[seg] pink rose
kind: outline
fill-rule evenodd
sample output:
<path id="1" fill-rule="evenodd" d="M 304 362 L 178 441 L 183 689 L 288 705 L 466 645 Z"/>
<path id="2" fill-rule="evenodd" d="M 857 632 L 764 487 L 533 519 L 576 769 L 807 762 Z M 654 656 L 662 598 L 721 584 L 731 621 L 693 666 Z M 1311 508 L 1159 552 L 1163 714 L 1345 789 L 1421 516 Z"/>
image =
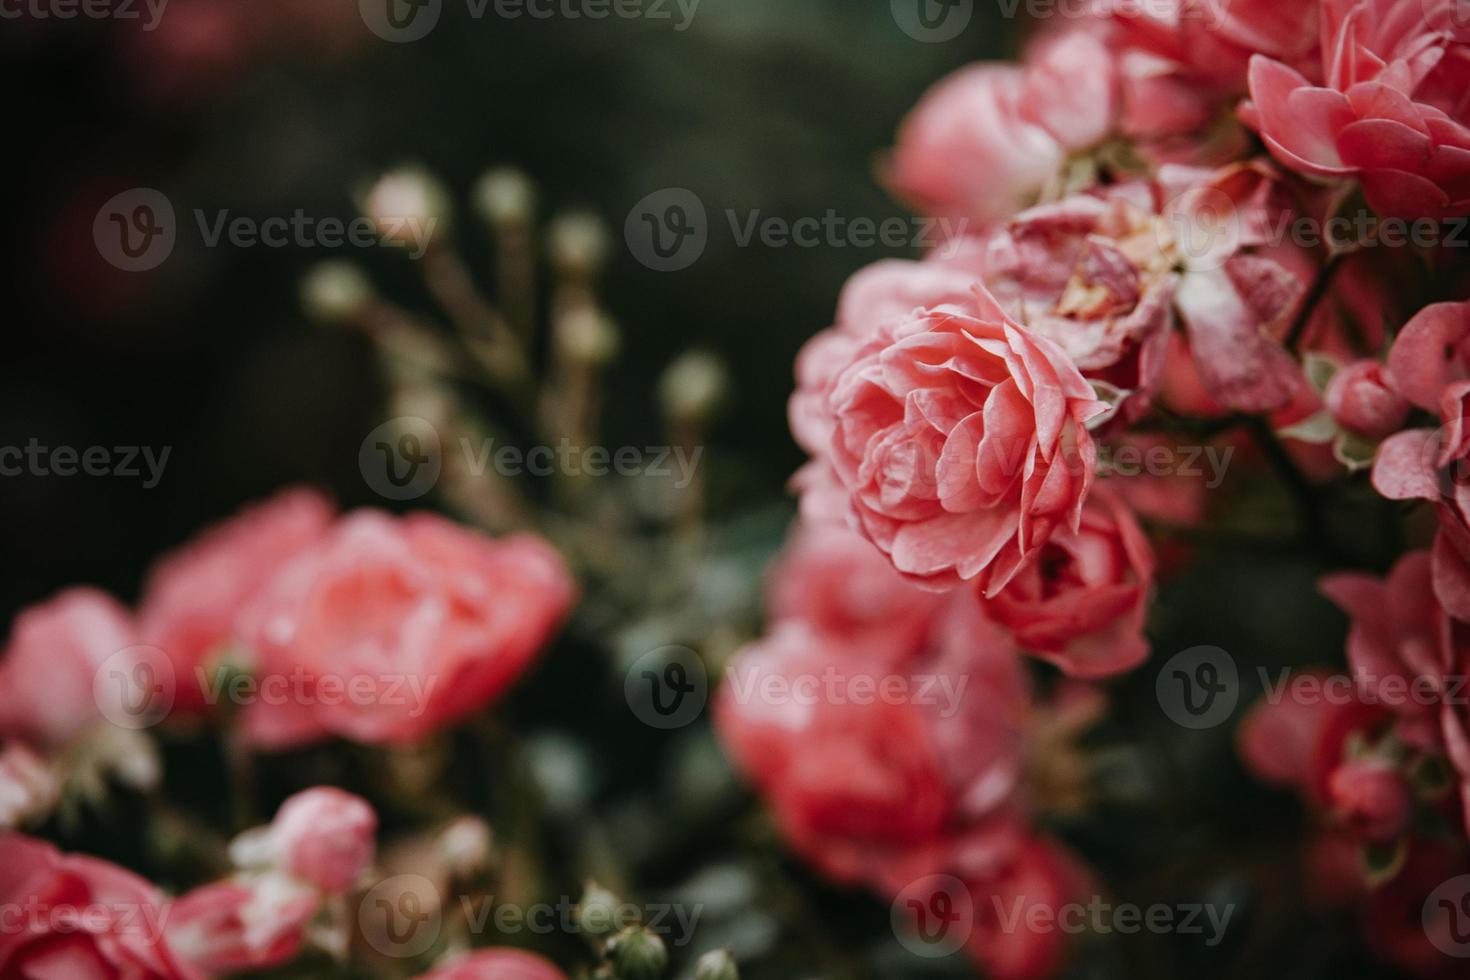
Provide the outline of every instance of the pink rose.
<path id="1" fill-rule="evenodd" d="M 1277 158 L 1296 171 L 1320 178 L 1357 178 L 1373 208 L 1383 215 L 1408 219 L 1449 217 L 1470 212 L 1470 115 L 1461 96 L 1470 77 L 1466 26 L 1457 23 L 1456 0 L 1323 0 L 1323 85 L 1316 85 L 1297 71 L 1265 55 L 1252 58 L 1249 73 L 1251 102 L 1245 113 Z"/>
<path id="2" fill-rule="evenodd" d="M 715 727 L 728 753 L 768 800 L 790 845 L 828 876 L 843 882 L 882 884 L 892 867 L 918 849 L 934 848 L 949 837 L 1006 812 L 1021 774 L 1023 728 L 1030 699 L 1019 659 L 964 593 L 956 593 L 922 655 L 897 666 L 889 653 L 852 648 L 793 620 L 739 653 L 729 667 L 716 704 Z"/>
<path id="3" fill-rule="evenodd" d="M 284 964 L 298 956 L 304 944 L 307 929 L 321 905 L 321 897 L 308 886 L 282 875 L 271 873 L 231 879 L 203 886 L 187 893 L 172 903 L 166 933 L 170 945 L 180 957 L 205 974 L 264 970 Z"/>
<path id="4" fill-rule="evenodd" d="M 1153 260 L 1157 252 L 1153 196 L 1145 186 L 1136 184 L 1104 195 L 1084 194 L 1024 211 L 989 239 L 985 258 L 985 285 L 1014 318 L 1064 350 L 1084 376 L 1119 391 L 1121 420 L 1130 423 L 1145 414 L 1162 382 L 1172 322 L 1172 301 L 1179 277 L 1168 264 Z"/>
<path id="5" fill-rule="evenodd" d="M 268 681 L 304 679 L 301 689 L 290 683 L 291 698 L 258 699 L 245 707 L 245 733 L 259 746 L 279 749 L 333 735 L 368 743 L 411 743 L 478 710 L 504 693 L 541 651 L 572 605 L 576 589 L 562 558 L 542 539 L 526 534 L 495 540 L 428 513 L 398 519 L 377 511 L 359 511 L 342 518 L 327 536 L 287 563 L 246 614 L 243 636 L 258 662 L 263 691 Z"/>
<path id="6" fill-rule="evenodd" d="M 1145 535 L 1127 506 L 1103 485 L 1095 489 L 1085 508 L 1079 530 L 1061 529 L 1042 549 L 1038 557 L 1028 565 L 996 596 L 982 601 L 990 618 L 1011 631 L 1019 646 L 1051 662 L 1072 677 L 1097 678 L 1127 671 L 1146 659 L 1149 649 L 1143 630 L 1153 583 L 1153 555 Z"/>
<path id="7" fill-rule="evenodd" d="M 770 577 L 767 608 L 774 623 L 801 622 L 825 636 L 902 660 L 920 650 L 945 602 L 945 596 L 920 589 L 904 579 L 872 543 L 840 520 L 805 522 L 795 529 Z"/>
<path id="8" fill-rule="evenodd" d="M 0 934 L 0 977 L 64 977 L 68 980 L 195 980 L 199 975 L 173 951 L 164 934 L 167 911 L 163 896 L 142 878 L 106 862 L 82 855 L 64 855 L 46 843 L 17 834 L 0 835 L 0 906 L 18 913 L 7 917 L 6 927 Z"/>
<path id="9" fill-rule="evenodd" d="M 915 930 L 935 930 L 934 915 L 953 915 L 957 905 L 968 906 L 972 919 L 965 950 L 981 966 L 985 976 L 994 980 L 1043 980 L 1060 975 L 1068 956 L 1071 937 L 1065 930 L 1033 928 L 1026 923 L 1058 922 L 1064 905 L 1087 902 L 1087 893 L 1093 890 L 1087 870 L 1060 846 L 1013 821 L 985 828 L 952 841 L 940 850 L 917 855 L 894 873 L 887 890 L 896 896 L 896 911 L 906 914 Z"/>
<path id="10" fill-rule="evenodd" d="M 566 980 L 565 975 L 550 961 L 531 952 L 508 948 L 500 948 L 472 952 L 420 976 L 416 980 Z"/>
<path id="11" fill-rule="evenodd" d="M 984 63 L 962 69 L 931 88 L 901 125 L 886 177 L 894 193 L 926 213 L 984 223 L 1001 219 L 1030 204 L 1069 155 L 1092 148 L 1110 132 L 1118 109 L 1114 60 L 1102 42 L 1082 30 L 1048 39 L 1032 53 L 1025 67 Z"/>
<path id="12" fill-rule="evenodd" d="M 1086 424 L 1107 408 L 1059 347 L 1016 324 L 979 286 L 967 304 L 925 310 L 882 330 L 857 349 L 836 354 L 829 370 L 837 379 L 826 398 L 833 433 L 824 455 L 848 493 L 861 528 L 905 576 L 940 589 L 974 579 L 988 595 L 998 591 L 1060 526 L 1077 527 L 1095 465 L 1095 447 Z"/>
<path id="13" fill-rule="evenodd" d="M 16 618 L 0 669 L 0 738 L 15 738 L 45 749 L 58 749 L 101 721 L 104 709 L 122 708 L 123 687 L 110 684 L 108 677 L 98 677 L 104 664 L 124 678 L 130 677 L 125 652 L 137 644 L 134 624 L 126 608 L 106 594 L 91 588 L 70 588 L 45 602 L 25 609 Z M 99 704 L 98 697 L 110 700 L 106 705 Z"/>
<path id="14" fill-rule="evenodd" d="M 235 640 L 238 614 L 267 583 L 281 565 L 327 532 L 334 514 L 328 501 L 315 491 L 299 489 L 286 492 L 266 502 L 248 508 L 159 561 L 149 574 L 140 604 L 139 627 L 144 643 L 163 649 L 174 666 L 177 683 L 175 709 L 188 712 L 205 709 L 207 685 L 196 675 Z"/>
<path id="15" fill-rule="evenodd" d="M 232 855 L 241 866 L 268 866 L 310 884 L 327 894 L 341 894 L 351 890 L 361 879 L 374 859 L 377 816 L 371 805 L 359 797 L 332 787 L 316 787 L 297 793 L 283 802 L 270 826 L 244 834 L 231 846 Z"/>
<path id="16" fill-rule="evenodd" d="M 1381 439 L 1397 431 L 1408 417 L 1410 406 L 1394 389 L 1383 365 L 1376 360 L 1358 360 L 1336 372 L 1323 394 L 1326 408 L 1338 426 L 1369 439 Z"/>

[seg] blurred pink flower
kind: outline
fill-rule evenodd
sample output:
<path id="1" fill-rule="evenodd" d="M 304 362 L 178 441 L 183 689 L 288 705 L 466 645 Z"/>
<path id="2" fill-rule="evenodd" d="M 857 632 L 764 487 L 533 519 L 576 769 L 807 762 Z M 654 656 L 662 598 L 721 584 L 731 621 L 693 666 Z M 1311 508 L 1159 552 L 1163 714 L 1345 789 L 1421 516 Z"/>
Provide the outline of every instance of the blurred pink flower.
<path id="1" fill-rule="evenodd" d="M 313 886 L 330 895 L 349 892 L 361 879 L 373 861 L 376 849 L 377 815 L 369 803 L 357 796 L 332 787 L 316 787 L 297 793 L 283 802 L 270 826 L 245 833 L 231 846 L 232 854 L 243 867 L 268 866 Z"/>
<path id="2" fill-rule="evenodd" d="M 306 885 L 280 874 L 268 873 L 225 880 L 196 888 L 172 902 L 165 935 L 178 956 L 208 975 L 268 969 L 288 962 L 299 954 L 305 942 L 306 931 L 321 905 L 321 897 Z"/>
<path id="3" fill-rule="evenodd" d="M 539 955 L 518 949 L 501 948 L 482 950 L 470 953 L 420 976 L 416 980 L 566 980 L 565 975 L 552 963 Z"/>
<path id="4" fill-rule="evenodd" d="M 58 801 L 60 788 L 55 774 L 49 764 L 22 742 L 9 742 L 0 749 L 0 831 L 13 830 L 27 823 L 42 819 L 49 815 Z"/>
<path id="5" fill-rule="evenodd" d="M 200 975 L 173 951 L 164 933 L 168 910 L 163 896 L 149 883 L 122 868 L 91 857 L 61 854 L 52 845 L 17 834 L 0 835 L 0 906 L 16 911 L 0 934 L 0 977 L 64 977 L 68 980 L 194 980 Z"/>
<path id="6" fill-rule="evenodd" d="M 1104 483 L 1095 488 L 1085 508 L 1079 530 L 1061 529 L 1001 593 L 981 602 L 996 623 L 1010 630 L 1020 646 L 1059 667 L 1070 676 L 1092 679 L 1128 671 L 1147 658 L 1149 647 L 1143 631 L 1153 584 L 1154 566 L 1151 546 L 1130 510 Z"/>
<path id="7" fill-rule="evenodd" d="M 120 707 L 124 689 L 99 676 L 105 662 L 127 674 L 122 660 L 108 660 L 138 644 L 133 617 L 121 604 L 101 591 L 81 587 L 69 589 L 42 603 L 23 610 L 16 618 L 0 669 L 0 738 L 16 738 L 42 749 L 58 749 L 100 721 L 110 704 L 99 704 L 99 698 L 117 698 Z"/>
<path id="8" fill-rule="evenodd" d="M 247 705 L 241 718 L 247 736 L 259 747 L 282 748 L 334 735 L 367 743 L 413 742 L 484 707 L 503 693 L 536 657 L 571 608 L 576 587 L 560 555 L 538 536 L 518 535 L 496 540 L 428 513 L 396 518 L 377 511 L 359 511 L 342 518 L 327 536 L 287 563 L 244 616 L 243 636 L 262 677 L 306 677 L 305 690 L 289 698 L 259 699 Z"/>
<path id="9" fill-rule="evenodd" d="M 1470 212 L 1470 115 L 1462 96 L 1470 76 L 1470 31 L 1459 19 L 1456 0 L 1326 0 L 1321 4 L 1324 84 L 1318 85 L 1286 65 L 1266 56 L 1253 57 L 1249 71 L 1251 101 L 1244 113 L 1277 158 L 1296 171 L 1319 178 L 1357 178 L 1373 208 L 1382 215 L 1404 218 L 1444 218 Z"/>
<path id="10" fill-rule="evenodd" d="M 161 648 L 174 666 L 177 685 L 175 709 L 186 713 L 205 709 L 209 684 L 200 674 L 235 641 L 240 613 L 285 562 L 327 533 L 333 518 L 333 507 L 323 496 L 311 490 L 295 489 L 248 508 L 161 559 L 150 572 L 140 604 L 139 627 L 144 643 Z"/>
<path id="11" fill-rule="evenodd" d="M 771 804 L 789 845 L 834 880 L 883 887 L 895 863 L 906 861 L 913 850 L 940 846 L 944 839 L 1008 811 L 1021 773 L 1029 689 L 1013 647 L 981 615 L 971 596 L 953 594 L 947 612 L 936 621 L 924 653 L 898 666 L 885 653 L 856 648 L 791 620 L 739 653 L 729 667 L 716 704 L 715 725 L 725 749 Z"/>

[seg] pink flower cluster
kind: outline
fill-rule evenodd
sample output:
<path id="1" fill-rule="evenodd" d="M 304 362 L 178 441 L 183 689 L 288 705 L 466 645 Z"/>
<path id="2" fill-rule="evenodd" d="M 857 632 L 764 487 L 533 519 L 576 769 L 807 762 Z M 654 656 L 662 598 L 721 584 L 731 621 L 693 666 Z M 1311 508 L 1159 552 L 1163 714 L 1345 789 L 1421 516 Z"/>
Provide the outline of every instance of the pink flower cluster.
<path id="1" fill-rule="evenodd" d="M 1045 833 L 1027 774 L 1038 710 L 1021 652 L 1053 665 L 1076 684 L 1137 668 L 1150 654 L 1144 628 L 1159 566 L 1145 523 L 1190 524 L 1206 517 L 1200 490 L 1176 472 L 1124 474 L 1123 451 L 1170 454 L 1172 441 L 1226 440 L 1251 466 L 1270 456 L 1304 484 L 1372 467 L 1372 485 L 1387 499 L 1434 501 L 1439 527 L 1433 543 L 1383 588 L 1356 576 L 1329 579 L 1328 591 L 1357 621 L 1349 659 L 1439 685 L 1464 670 L 1461 637 L 1470 615 L 1470 437 L 1470 310 L 1462 283 L 1414 313 L 1389 272 L 1349 252 L 1376 244 L 1285 236 L 1295 222 L 1326 224 L 1356 205 L 1375 223 L 1470 216 L 1470 33 L 1450 0 L 1312 0 L 1306 3 L 1116 0 L 1040 33 L 1020 64 L 975 64 L 939 82 L 902 123 L 883 175 L 898 197 L 965 230 L 919 261 L 886 260 L 854 274 L 840 297 L 834 322 L 800 351 L 789 415 L 793 436 L 812 458 L 793 480 L 802 516 L 772 582 L 769 632 L 735 658 L 720 698 L 719 729 L 730 752 L 770 804 L 789 843 L 829 877 L 895 895 L 917 878 L 948 869 L 980 896 L 1019 886 L 1061 900 L 1081 876 Z M 1407 759 L 1441 760 L 1470 775 L 1470 741 L 1462 704 L 1390 718 L 1355 705 L 1321 714 L 1263 711 L 1241 736 L 1254 766 L 1270 781 L 1301 787 L 1333 822 L 1335 840 L 1376 847 L 1405 839 L 1425 801 L 1406 776 Z M 966 691 L 952 711 L 913 699 L 772 699 L 759 693 L 796 689 L 798 677 L 932 675 Z M 1061 961 L 1060 945 L 978 929 L 970 946 L 994 976 L 1045 976 Z M 1433 804 L 1458 825 L 1464 805 L 1437 797 Z M 1247 426 L 1257 443 L 1236 447 L 1230 430 Z M 1397 865 L 1409 881 L 1424 844 Z"/>
<path id="2" fill-rule="evenodd" d="M 211 718 L 230 725 L 255 749 L 276 750 L 338 737 L 372 745 L 416 742 L 495 701 L 526 670 L 568 614 L 577 590 L 559 553 L 538 536 L 523 534 L 496 540 L 428 513 L 399 517 L 368 510 L 338 516 L 324 497 L 296 489 L 248 509 L 162 559 L 150 573 L 136 614 L 100 591 L 78 587 L 20 613 L 0 665 L 0 824 L 10 827 L 44 816 L 55 799 L 59 774 L 47 763 L 81 742 L 113 741 L 129 729 L 174 719 Z"/>

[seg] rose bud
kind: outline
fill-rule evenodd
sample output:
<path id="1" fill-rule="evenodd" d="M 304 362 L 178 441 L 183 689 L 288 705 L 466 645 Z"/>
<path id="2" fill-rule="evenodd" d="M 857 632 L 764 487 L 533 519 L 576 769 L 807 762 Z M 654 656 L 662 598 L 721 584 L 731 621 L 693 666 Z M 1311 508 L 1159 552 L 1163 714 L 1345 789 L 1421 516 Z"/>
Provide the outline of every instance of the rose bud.
<path id="1" fill-rule="evenodd" d="M 615 938 L 609 946 L 609 953 L 618 980 L 659 980 L 668 964 L 668 954 L 664 942 L 657 935 L 642 927 L 630 927 Z"/>
<path id="2" fill-rule="evenodd" d="M 1411 406 L 1389 385 L 1389 378 L 1382 364 L 1373 360 L 1364 359 L 1344 367 L 1333 376 L 1324 393 L 1325 404 L 1330 415 L 1342 428 L 1370 439 L 1381 439 L 1397 431 L 1407 418 Z"/>
<path id="3" fill-rule="evenodd" d="M 363 197 L 361 210 L 373 223 L 385 242 L 422 253 L 451 219 L 451 207 L 448 192 L 434 176 L 421 168 L 407 167 L 383 175 Z"/>
<path id="4" fill-rule="evenodd" d="M 245 833 L 231 843 L 231 857 L 240 867 L 269 866 L 313 885 L 330 895 L 348 892 L 357 883 L 374 859 L 377 817 L 370 805 L 359 797 L 331 787 L 316 787 L 296 794 L 283 803 L 270 826 Z"/>
<path id="5" fill-rule="evenodd" d="M 281 874 L 269 873 L 213 883 L 188 892 L 173 903 L 166 929 L 168 940 L 179 956 L 207 974 L 266 969 L 284 964 L 298 955 L 304 943 L 306 930 L 320 906 L 320 897 L 309 887 Z"/>
<path id="6" fill-rule="evenodd" d="M 416 980 L 566 980 L 565 976 L 554 964 L 540 956 L 523 950 L 508 948 L 496 948 L 474 952 L 420 976 Z"/>
<path id="7" fill-rule="evenodd" d="M 1379 842 L 1395 839 L 1408 828 L 1413 812 L 1413 802 L 1403 775 L 1385 762 L 1377 760 L 1361 760 L 1341 766 L 1331 774 L 1329 788 L 1330 798 L 1335 808 L 1354 832 L 1368 841 Z"/>
<path id="8" fill-rule="evenodd" d="M 718 949 L 704 954 L 697 960 L 695 971 L 695 980 L 739 980 L 739 972 L 736 962 L 728 950 Z"/>

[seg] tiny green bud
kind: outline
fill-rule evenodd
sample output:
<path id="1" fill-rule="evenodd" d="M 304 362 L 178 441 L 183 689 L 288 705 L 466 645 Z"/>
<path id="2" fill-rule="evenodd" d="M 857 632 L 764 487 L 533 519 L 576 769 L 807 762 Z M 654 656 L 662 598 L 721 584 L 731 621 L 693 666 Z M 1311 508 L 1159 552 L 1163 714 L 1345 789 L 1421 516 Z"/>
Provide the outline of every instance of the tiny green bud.
<path id="1" fill-rule="evenodd" d="M 710 415 L 724 398 L 728 389 L 728 378 L 723 364 L 715 355 L 699 352 L 690 352 L 679 357 L 665 371 L 660 383 L 660 397 L 667 417 L 680 421 L 702 421 Z"/>
<path id="2" fill-rule="evenodd" d="M 319 264 L 308 272 L 301 285 L 301 298 L 303 309 L 312 320 L 325 325 L 334 326 L 352 319 L 374 298 L 374 290 L 366 275 L 355 264 L 339 260 L 331 260 Z"/>
<path id="3" fill-rule="evenodd" d="M 489 171 L 479 178 L 472 191 L 473 206 L 478 213 L 493 225 L 523 225 L 529 223 L 536 209 L 536 189 L 529 177 L 520 170 L 506 167 Z"/>
<path id="4" fill-rule="evenodd" d="M 631 927 L 618 935 L 610 945 L 609 952 L 618 980 L 659 980 L 668 964 L 668 954 L 664 943 L 660 938 L 642 927 Z"/>
<path id="5" fill-rule="evenodd" d="M 733 957 L 728 950 L 718 949 L 703 954 L 697 961 L 694 980 L 739 980 L 739 970 Z"/>

